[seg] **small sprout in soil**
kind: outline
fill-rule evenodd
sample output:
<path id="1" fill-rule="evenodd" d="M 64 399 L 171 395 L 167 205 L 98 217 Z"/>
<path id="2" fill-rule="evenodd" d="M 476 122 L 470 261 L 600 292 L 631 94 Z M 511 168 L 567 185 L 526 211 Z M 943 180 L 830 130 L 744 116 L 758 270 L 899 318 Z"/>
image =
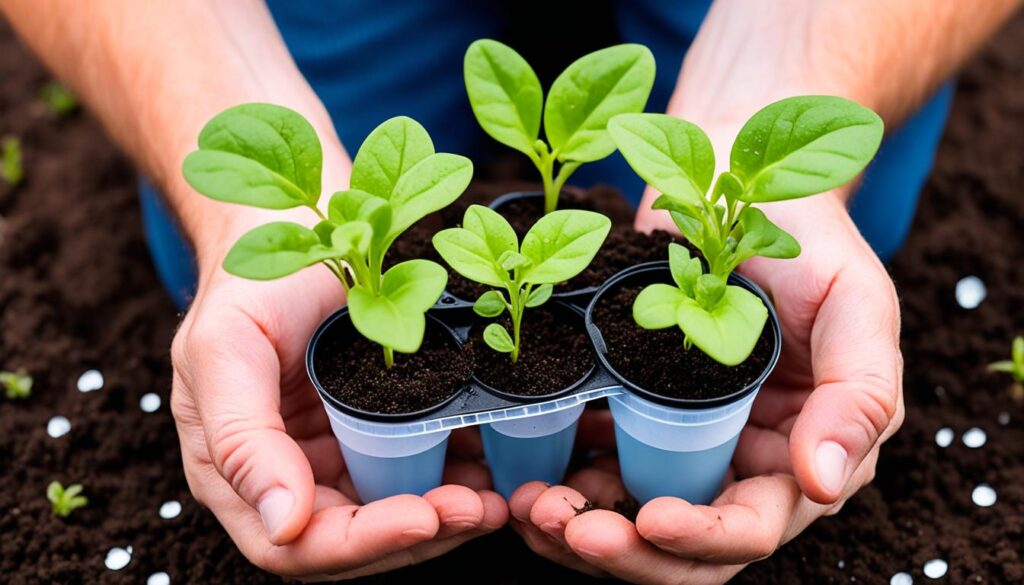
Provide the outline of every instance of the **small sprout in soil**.
<path id="1" fill-rule="evenodd" d="M 511 225 L 498 213 L 484 206 L 474 205 L 467 208 L 461 228 L 450 228 L 436 234 L 432 242 L 442 258 L 458 273 L 470 280 L 497 288 L 482 294 L 474 304 L 474 311 L 482 317 L 495 318 L 508 310 L 512 323 L 512 335 L 501 324 L 493 323 L 484 329 L 483 340 L 495 351 L 510 354 L 513 363 L 517 362 L 520 351 L 520 331 L 524 309 L 540 306 L 551 297 L 553 286 L 577 275 L 588 266 L 602 245 L 611 227 L 611 221 L 601 214 L 578 210 L 560 210 L 544 215 L 524 236 L 521 246 Z"/>
<path id="2" fill-rule="evenodd" d="M 12 136 L 3 137 L 2 146 L 2 167 L 0 167 L 0 175 L 7 184 L 12 187 L 17 185 L 22 181 L 24 177 L 21 146 L 19 139 Z"/>
<path id="3" fill-rule="evenodd" d="M 65 518 L 69 516 L 73 510 L 86 506 L 89 500 L 84 496 L 80 495 L 84 486 L 80 484 L 74 484 L 65 488 L 60 482 L 54 481 L 48 485 L 46 494 L 49 501 L 51 502 L 53 514 L 60 517 Z"/>
<path id="4" fill-rule="evenodd" d="M 1024 336 L 1018 336 L 1013 340 L 1010 359 L 999 361 L 989 364 L 988 369 L 993 372 L 998 372 L 1010 374 L 1018 386 L 1024 384 Z"/>
<path id="5" fill-rule="evenodd" d="M 421 218 L 452 203 L 467 187 L 473 172 L 472 162 L 461 156 L 437 152 L 424 127 L 406 116 L 387 120 L 368 135 L 353 161 L 349 190 L 332 194 L 325 215 L 320 208 L 322 152 L 315 130 L 298 112 L 272 104 L 243 104 L 216 115 L 199 134 L 199 150 L 188 155 L 182 165 L 185 178 L 195 190 L 212 199 L 270 209 L 310 208 L 321 220 L 312 229 L 293 222 L 271 222 L 245 233 L 227 254 L 222 267 L 231 274 L 256 281 L 282 278 L 310 265 L 322 263 L 337 277 L 347 294 L 351 322 L 364 337 L 383 346 L 386 366 L 393 366 L 394 352 L 413 353 L 419 349 L 425 332 L 425 312 L 439 299 L 447 283 L 447 271 L 435 262 L 419 259 L 402 262 L 383 272 L 384 257 L 396 238 Z"/>
<path id="6" fill-rule="evenodd" d="M 606 48 L 582 57 L 567 67 L 553 83 L 545 103 L 542 87 L 533 69 L 515 50 L 495 40 L 481 39 L 470 45 L 464 59 L 464 75 L 468 96 L 474 113 L 483 130 L 497 141 L 527 155 L 541 174 L 545 197 L 545 214 L 554 211 L 562 188 L 571 174 L 582 164 L 604 159 L 615 151 L 615 146 L 607 132 L 608 121 L 617 114 L 643 112 L 655 78 L 655 61 L 650 51 L 642 45 L 626 44 Z M 546 141 L 539 138 L 542 114 Z M 554 168 L 556 161 L 559 167 L 556 175 Z"/>
<path id="7" fill-rule="evenodd" d="M 25 399 L 30 396 L 33 384 L 33 378 L 22 370 L 16 372 L 4 371 L 0 372 L 0 384 L 4 387 L 6 395 L 8 399 Z"/>
<path id="8" fill-rule="evenodd" d="M 620 114 L 607 125 L 612 138 L 633 169 L 649 184 L 662 193 L 652 207 L 669 211 L 680 231 L 702 254 L 707 267 L 679 246 L 670 246 L 669 257 L 675 285 L 653 284 L 637 296 L 633 315 L 641 327 L 654 330 L 678 325 L 685 335 L 685 348 L 694 345 L 724 365 L 735 366 L 750 356 L 767 320 L 767 311 L 760 299 L 744 288 L 727 284 L 729 275 L 743 262 L 751 257 L 792 258 L 800 254 L 799 242 L 768 219 L 756 204 L 799 198 L 834 189 L 854 179 L 875 155 L 883 136 L 883 122 L 873 111 L 849 100 L 830 96 L 805 96 L 783 99 L 757 112 L 741 129 L 731 149 L 729 169 L 714 178 L 715 158 L 711 141 L 695 124 L 663 114 Z"/>
<path id="9" fill-rule="evenodd" d="M 79 102 L 76 96 L 69 88 L 59 81 L 52 81 L 43 86 L 40 92 L 40 98 L 50 112 L 57 117 L 64 117 L 74 112 L 78 107 Z"/>

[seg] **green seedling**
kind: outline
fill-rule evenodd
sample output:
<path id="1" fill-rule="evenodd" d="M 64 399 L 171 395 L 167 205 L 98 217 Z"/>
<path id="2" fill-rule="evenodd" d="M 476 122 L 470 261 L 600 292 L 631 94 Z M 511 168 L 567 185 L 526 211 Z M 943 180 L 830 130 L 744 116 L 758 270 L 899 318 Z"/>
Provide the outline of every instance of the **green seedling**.
<path id="1" fill-rule="evenodd" d="M 64 117 L 70 114 L 76 110 L 78 106 L 78 100 L 76 96 L 69 88 L 59 81 L 52 81 L 43 86 L 40 92 L 40 98 L 50 112 L 57 117 Z"/>
<path id="2" fill-rule="evenodd" d="M 14 372 L 4 371 L 0 373 L 0 383 L 4 388 L 8 399 L 25 399 L 30 396 L 33 384 L 33 378 L 23 371 Z"/>
<path id="3" fill-rule="evenodd" d="M 525 235 L 521 245 L 512 227 L 501 215 L 486 207 L 474 205 L 467 208 L 461 228 L 445 229 L 433 237 L 433 245 L 451 268 L 468 279 L 495 288 L 482 294 L 474 304 L 474 311 L 481 316 L 493 319 L 508 310 L 512 324 L 512 335 L 500 324 L 492 323 L 485 328 L 482 339 L 494 350 L 509 354 L 514 364 L 520 355 L 521 325 L 524 309 L 541 306 L 551 297 L 553 286 L 577 275 L 588 266 L 602 245 L 611 227 L 610 219 L 598 213 L 576 210 L 559 210 L 543 216 Z"/>
<path id="4" fill-rule="evenodd" d="M 1012 344 L 1011 355 L 1011 359 L 999 361 L 989 364 L 988 368 L 990 371 L 1010 374 L 1015 382 L 1013 392 L 1014 397 L 1018 399 L 1024 399 L 1024 337 L 1019 336 L 1014 339 Z"/>
<path id="5" fill-rule="evenodd" d="M 381 124 L 365 139 L 353 162 L 349 189 L 332 194 L 325 214 L 320 209 L 322 150 L 314 129 L 300 114 L 283 107 L 266 104 L 246 104 L 227 109 L 206 124 L 199 136 L 199 150 L 188 155 L 182 165 L 185 178 L 194 189 L 212 199 L 270 209 L 310 208 L 321 220 L 312 229 L 290 221 L 264 224 L 243 235 L 228 253 L 222 265 L 228 273 L 257 281 L 281 278 L 313 264 L 323 264 L 334 273 L 347 293 L 350 316 L 359 333 L 383 347 L 386 366 L 394 365 L 394 352 L 413 353 L 420 349 L 425 329 L 425 312 L 438 300 L 447 282 L 447 271 L 439 264 L 421 259 L 409 260 L 382 271 L 385 254 L 396 238 L 419 219 L 452 203 L 466 188 L 473 174 L 472 162 L 461 156 L 436 152 L 426 129 L 408 117 L 395 117 Z"/>
<path id="6" fill-rule="evenodd" d="M 47 499 L 51 502 L 53 515 L 65 518 L 69 516 L 71 512 L 88 504 L 88 499 L 84 496 L 80 495 L 83 489 L 82 484 L 75 484 L 71 485 L 66 488 L 58 481 L 53 481 L 48 485 L 46 493 Z"/>
<path id="7" fill-rule="evenodd" d="M 541 173 L 545 199 L 545 214 L 555 210 L 562 187 L 573 172 L 583 164 L 604 159 L 616 150 L 607 130 L 608 121 L 617 114 L 643 111 L 653 85 L 655 74 L 655 61 L 650 51 L 642 45 L 630 44 L 618 45 L 597 51 L 578 59 L 556 78 L 545 101 L 538 77 L 524 58 L 508 46 L 490 39 L 483 39 L 470 44 L 464 59 L 464 77 L 470 103 L 481 128 L 494 139 L 527 155 Z M 539 138 L 542 113 L 546 141 Z"/>
<path id="8" fill-rule="evenodd" d="M 743 362 L 753 350 L 767 320 L 767 309 L 752 292 L 726 283 L 733 270 L 750 257 L 793 258 L 800 254 L 799 242 L 768 219 L 756 204 L 799 198 L 834 189 L 854 179 L 869 163 L 880 145 L 884 129 L 882 120 L 871 110 L 849 100 L 830 96 L 803 96 L 781 100 L 757 112 L 741 129 L 732 147 L 728 169 L 714 180 L 715 156 L 710 140 L 696 125 L 674 117 L 655 114 L 625 114 L 614 117 L 609 124 L 610 135 L 633 169 L 661 194 L 652 207 L 669 211 L 680 231 L 703 255 L 707 269 L 678 245 L 669 248 L 669 259 L 675 286 L 661 284 L 648 286 L 634 301 L 634 318 L 641 327 L 654 330 L 679 325 L 685 336 L 685 347 L 694 345 L 722 364 L 732 366 Z"/>
<path id="9" fill-rule="evenodd" d="M 2 140 L 2 168 L 0 168 L 3 180 L 10 186 L 16 186 L 22 181 L 24 177 L 21 146 L 19 139 L 10 135 Z"/>

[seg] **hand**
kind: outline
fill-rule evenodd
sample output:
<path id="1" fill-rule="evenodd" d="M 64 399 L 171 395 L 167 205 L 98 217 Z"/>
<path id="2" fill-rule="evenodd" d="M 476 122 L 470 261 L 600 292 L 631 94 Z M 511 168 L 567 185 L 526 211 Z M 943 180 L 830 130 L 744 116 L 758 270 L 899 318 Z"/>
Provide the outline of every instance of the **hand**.
<path id="1" fill-rule="evenodd" d="M 171 402 L 181 444 L 186 479 L 195 498 L 213 511 L 244 555 L 258 566 L 281 575 L 311 579 L 335 579 L 384 571 L 435 557 L 471 539 L 499 528 L 507 520 L 507 508 L 501 496 L 489 490 L 489 475 L 479 464 L 449 456 L 444 485 L 422 496 L 400 495 L 360 506 L 321 402 L 306 376 L 303 358 L 308 339 L 321 320 L 343 303 L 341 288 L 326 269 L 314 267 L 276 282 L 251 282 L 232 277 L 213 267 L 173 342 L 174 384 Z M 456 432 L 450 442 L 454 452 L 461 441 Z"/>
<path id="2" fill-rule="evenodd" d="M 510 501 L 512 524 L 537 553 L 590 574 L 606 574 L 641 583 L 723 583 L 751 562 L 769 555 L 820 516 L 834 514 L 853 493 L 872 480 L 880 446 L 901 426 L 903 415 L 898 301 L 891 280 L 851 221 L 837 192 L 802 200 L 763 206 L 764 211 L 802 243 L 803 253 L 795 260 L 754 259 L 741 270 L 772 294 L 782 324 L 784 348 L 778 367 L 759 393 L 746 428 L 741 435 L 724 492 L 710 506 L 696 506 L 676 498 L 658 498 L 642 506 L 635 524 L 613 511 L 595 510 L 576 515 L 586 500 L 603 509 L 626 497 L 613 456 L 594 459 L 592 466 L 571 476 L 564 486 L 549 487 L 536 482 L 520 487 Z M 609 413 L 592 413 L 581 425 L 581 433 L 603 436 L 607 445 L 613 442 Z M 642 204 L 637 221 L 639 229 L 670 228 L 669 217 Z"/>

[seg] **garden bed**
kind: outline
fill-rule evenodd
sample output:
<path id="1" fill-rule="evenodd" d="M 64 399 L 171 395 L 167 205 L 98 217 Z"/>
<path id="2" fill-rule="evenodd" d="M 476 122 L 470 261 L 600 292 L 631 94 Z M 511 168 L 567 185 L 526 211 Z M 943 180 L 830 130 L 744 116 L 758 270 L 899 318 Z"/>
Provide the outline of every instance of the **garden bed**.
<path id="1" fill-rule="evenodd" d="M 0 400 L 0 574 L 9 583 L 142 583 L 154 572 L 167 571 L 173 583 L 281 582 L 246 562 L 214 518 L 188 495 L 169 406 L 170 373 L 168 348 L 178 317 L 153 273 L 140 228 L 134 173 L 87 114 L 55 120 L 36 99 L 48 76 L 0 23 L 0 134 L 21 137 L 27 178 L 17 189 L 0 185 L 0 369 L 24 368 L 35 376 L 35 389 L 28 401 Z M 907 416 L 903 430 L 884 447 L 875 482 L 864 489 L 835 517 L 822 520 L 776 554 L 739 575 L 740 583 L 886 583 L 893 574 L 905 570 L 920 584 L 924 562 L 938 558 L 948 562 L 947 583 L 1024 582 L 1024 406 L 1010 398 L 1008 378 L 987 373 L 984 364 L 1007 356 L 1012 335 L 1024 333 L 1024 194 L 1024 165 L 1024 18 L 1019 18 L 993 42 L 960 79 L 960 89 L 935 172 L 925 192 L 911 239 L 891 267 L 903 302 Z M 480 559 L 492 559 L 493 583 L 530 582 L 540 575 L 569 584 L 585 578 L 533 556 L 511 531 L 504 530 L 433 561 L 373 580 L 380 583 L 445 578 L 476 581 Z M 64 520 L 52 517 L 45 486 L 53 480 L 83 484 L 90 503 Z M 987 296 L 976 310 L 960 309 L 953 294 L 957 280 L 966 275 L 978 275 L 987 286 Z M 104 562 L 110 548 L 131 546 L 133 560 L 119 572 L 106 569 Z M 88 394 L 76 390 L 78 376 L 93 367 L 103 372 L 104 387 Z M 995 488 L 997 503 L 985 509 L 972 503 L 972 490 L 983 482 Z M 58 439 L 47 435 L 47 422 L 57 414 L 69 418 L 72 430 Z M 978 449 L 965 447 L 961 436 L 973 426 L 984 430 L 988 441 Z M 163 403 L 151 414 L 139 408 L 142 395 L 157 392 Z M 157 512 L 166 501 L 181 502 L 181 515 L 166 520 Z M 935 443 L 936 431 L 950 427 L 955 441 L 944 449 Z"/>

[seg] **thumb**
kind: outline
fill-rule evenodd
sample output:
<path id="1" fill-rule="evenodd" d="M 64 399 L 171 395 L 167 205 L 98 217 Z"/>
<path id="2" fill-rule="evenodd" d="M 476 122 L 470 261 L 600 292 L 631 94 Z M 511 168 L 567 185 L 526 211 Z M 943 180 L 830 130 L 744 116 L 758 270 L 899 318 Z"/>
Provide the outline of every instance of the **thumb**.
<path id="1" fill-rule="evenodd" d="M 315 485 L 310 463 L 298 444 L 287 434 L 280 410 L 280 369 L 278 356 L 263 330 L 244 313 L 222 308 L 220 315 L 207 312 L 194 322 L 185 342 L 185 355 L 211 461 L 221 476 L 245 502 L 259 513 L 270 541 L 277 545 L 285 544 L 295 539 L 309 523 L 313 508 Z"/>
<path id="2" fill-rule="evenodd" d="M 891 282 L 880 267 L 839 271 L 815 318 L 810 341 L 815 386 L 796 420 L 790 435 L 790 453 L 794 473 L 802 490 L 810 499 L 822 504 L 832 504 L 848 493 L 848 485 L 862 462 L 879 442 L 885 440 L 898 429 L 902 419 L 902 360 L 899 350 L 899 326 L 898 303 Z"/>

